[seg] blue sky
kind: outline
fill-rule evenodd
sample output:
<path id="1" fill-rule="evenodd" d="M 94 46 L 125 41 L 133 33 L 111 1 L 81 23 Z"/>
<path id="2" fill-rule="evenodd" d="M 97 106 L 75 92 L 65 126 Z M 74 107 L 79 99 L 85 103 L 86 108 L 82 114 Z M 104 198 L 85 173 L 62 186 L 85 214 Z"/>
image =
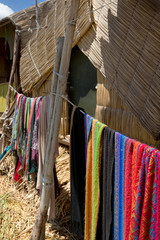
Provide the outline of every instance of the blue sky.
<path id="1" fill-rule="evenodd" d="M 0 0 L 0 19 L 6 16 L 11 14 L 11 13 L 19 11 L 29 7 L 35 5 L 35 0 Z M 39 3 L 44 1 L 46 0 L 37 0 L 38 2 Z"/>

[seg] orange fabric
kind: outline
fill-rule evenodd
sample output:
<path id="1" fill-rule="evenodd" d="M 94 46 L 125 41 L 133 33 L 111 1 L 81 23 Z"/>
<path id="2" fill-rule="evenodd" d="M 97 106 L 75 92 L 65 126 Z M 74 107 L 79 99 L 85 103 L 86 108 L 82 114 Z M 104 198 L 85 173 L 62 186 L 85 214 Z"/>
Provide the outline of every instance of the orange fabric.
<path id="1" fill-rule="evenodd" d="M 92 152 L 93 152 L 92 149 L 94 146 L 93 144 L 91 134 L 92 136 L 92 128 L 91 130 L 88 143 L 87 160 L 87 169 L 89 169 L 90 170 L 86 172 L 86 187 L 85 202 L 88 204 L 85 204 L 85 238 L 83 239 L 88 240 L 90 240 L 91 232 L 91 228 L 92 210 L 92 194 L 90 194 L 90 190 L 92 189 L 93 183 L 93 169 Z M 93 129 L 93 126 L 92 127 Z"/>

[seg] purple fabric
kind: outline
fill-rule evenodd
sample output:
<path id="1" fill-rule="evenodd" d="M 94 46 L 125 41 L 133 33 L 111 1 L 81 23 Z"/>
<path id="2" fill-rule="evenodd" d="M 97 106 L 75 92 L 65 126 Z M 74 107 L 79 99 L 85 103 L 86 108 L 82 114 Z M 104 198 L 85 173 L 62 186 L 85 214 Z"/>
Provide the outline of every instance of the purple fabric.
<path id="1" fill-rule="evenodd" d="M 32 154 L 31 158 L 33 162 L 34 161 L 38 163 L 38 155 L 39 157 L 38 152 L 39 154 L 38 145 L 38 132 L 39 122 L 40 110 L 42 99 L 42 97 L 39 101 L 38 106 L 36 112 L 36 116 L 34 126 L 33 134 L 32 147 Z"/>
<path id="2" fill-rule="evenodd" d="M 89 115 L 85 113 L 84 114 L 84 121 L 85 135 L 85 152 L 86 166 L 87 164 L 87 156 L 88 142 L 90 132 L 92 124 L 92 122 L 94 118 Z"/>
<path id="3" fill-rule="evenodd" d="M 23 125 L 25 121 L 25 106 L 27 97 L 24 97 L 23 108 Z"/>

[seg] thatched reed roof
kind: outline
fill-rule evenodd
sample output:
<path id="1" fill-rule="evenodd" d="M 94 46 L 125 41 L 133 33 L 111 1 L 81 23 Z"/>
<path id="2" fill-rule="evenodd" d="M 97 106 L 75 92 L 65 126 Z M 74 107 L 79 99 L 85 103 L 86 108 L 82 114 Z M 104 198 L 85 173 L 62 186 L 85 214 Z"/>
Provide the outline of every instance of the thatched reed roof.
<path id="1" fill-rule="evenodd" d="M 86 24 L 90 25 L 87 14 L 84 19 L 82 17 L 88 10 L 88 0 L 81 0 L 81 5 L 79 13 L 80 18 L 78 22 L 77 29 L 75 35 L 75 42 L 80 39 L 78 45 L 83 52 L 90 59 L 93 64 L 115 88 L 121 97 L 140 122 L 155 139 L 160 137 L 160 12 L 158 6 L 158 1 L 142 0 L 144 1 L 134 0 L 92 0 L 93 11 L 94 27 L 91 27 L 86 33 Z M 49 25 L 48 29 L 40 29 L 32 38 L 22 51 L 21 66 L 21 80 L 23 91 L 30 91 L 34 85 L 41 81 L 47 72 L 51 71 L 53 67 L 56 49 L 57 38 L 64 34 L 65 25 L 67 18 L 70 0 L 65 1 L 59 0 L 55 4 L 46 18 L 43 22 L 41 26 Z"/>
<path id="2" fill-rule="evenodd" d="M 59 0 L 54 2 L 54 4 L 49 13 L 42 23 L 41 28 L 37 31 L 35 33 L 31 39 L 23 50 L 21 54 L 22 56 L 20 65 L 21 85 L 24 92 L 28 92 L 33 90 L 33 86 L 41 81 L 43 82 L 45 80 L 45 76 L 47 76 L 52 72 L 55 58 L 57 45 L 57 41 L 58 37 L 64 36 L 65 32 L 66 25 L 68 18 L 70 6 L 70 1 Z M 73 46 L 74 46 L 89 28 L 90 27 L 89 16 L 84 16 L 88 11 L 88 2 L 83 0 L 81 2 L 78 18 L 80 18 L 77 23 Z"/>
<path id="3" fill-rule="evenodd" d="M 18 12 L 14 13 L 11 15 L 5 18 L 0 21 L 0 28 L 5 25 L 11 22 L 14 26 L 20 30 L 21 30 L 21 48 L 24 48 L 27 42 L 28 42 L 35 30 L 31 31 L 28 31 L 28 29 L 33 29 L 36 27 L 36 23 L 35 18 L 36 20 L 36 15 L 35 6 L 31 7 L 30 7 Z M 51 0 L 49 0 L 38 4 L 38 21 L 40 25 L 46 16 L 53 5 L 53 1 Z"/>

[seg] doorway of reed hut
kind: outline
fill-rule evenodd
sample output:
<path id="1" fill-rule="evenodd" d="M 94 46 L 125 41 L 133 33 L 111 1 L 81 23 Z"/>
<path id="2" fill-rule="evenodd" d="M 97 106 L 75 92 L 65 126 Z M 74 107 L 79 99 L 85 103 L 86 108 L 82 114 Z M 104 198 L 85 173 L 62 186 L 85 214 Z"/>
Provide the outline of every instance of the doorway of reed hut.
<path id="1" fill-rule="evenodd" d="M 6 96 L 8 89 L 8 85 L 10 74 L 12 62 L 12 56 L 10 47 L 8 41 L 3 37 L 1 37 L 1 32 L 0 35 L 0 117 L 2 114 L 6 109 Z"/>
<path id="2" fill-rule="evenodd" d="M 97 84 L 97 70 L 89 60 L 76 45 L 72 50 L 70 66 L 69 73 L 70 71 L 69 78 L 69 95 L 71 102 L 72 102 L 77 106 L 82 107 L 85 111 L 87 113 L 93 117 L 95 116 L 96 102 L 96 98 L 97 92 L 96 88 Z"/>

